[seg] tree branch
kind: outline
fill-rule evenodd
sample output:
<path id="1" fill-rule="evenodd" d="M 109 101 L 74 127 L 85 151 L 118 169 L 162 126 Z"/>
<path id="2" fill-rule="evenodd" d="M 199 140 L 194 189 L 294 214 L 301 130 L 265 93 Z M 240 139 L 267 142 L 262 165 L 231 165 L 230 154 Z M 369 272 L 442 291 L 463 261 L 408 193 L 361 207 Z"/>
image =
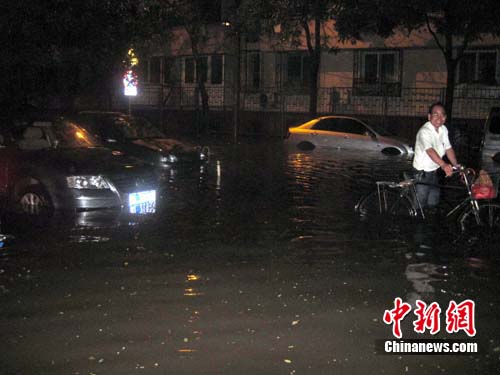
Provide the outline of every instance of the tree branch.
<path id="1" fill-rule="evenodd" d="M 445 49 L 439 40 L 437 35 L 435 31 L 432 29 L 429 18 L 428 14 L 427 13 L 425 14 L 426 24 L 428 29 L 436 43 L 442 52 L 446 55 L 446 51 Z"/>
<path id="2" fill-rule="evenodd" d="M 312 44 L 311 35 L 310 29 L 307 21 L 308 20 L 303 18 L 301 21 L 301 23 L 306 35 L 306 40 L 308 49 L 311 54 L 314 52 L 314 49 Z"/>

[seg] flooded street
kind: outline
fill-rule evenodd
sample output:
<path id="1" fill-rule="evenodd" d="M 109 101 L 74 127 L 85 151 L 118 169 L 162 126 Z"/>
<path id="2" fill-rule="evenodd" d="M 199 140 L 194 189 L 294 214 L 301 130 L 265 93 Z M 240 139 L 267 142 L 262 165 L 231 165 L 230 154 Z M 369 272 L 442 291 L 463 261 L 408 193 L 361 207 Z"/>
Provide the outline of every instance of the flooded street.
<path id="1" fill-rule="evenodd" d="M 159 210 L 153 217 L 117 218 L 113 213 L 55 217 L 45 224 L 4 221 L 1 232 L 15 236 L 0 249 L 0 300 L 1 374 L 407 374 L 471 373 L 498 374 L 500 369 L 500 256 L 491 252 L 496 246 L 459 235 L 451 223 L 377 223 L 362 221 L 354 215 L 353 206 L 361 195 L 373 189 L 375 181 L 397 179 L 412 166 L 407 158 L 372 153 L 330 151 L 290 152 L 278 142 L 233 146 L 214 143 L 211 161 L 202 171 L 168 173 Z M 415 306 L 415 301 L 438 302 L 443 309 L 441 331 L 435 336 L 413 332 L 414 313 L 402 322 L 403 338 L 468 338 L 464 332 L 449 334 L 444 329 L 444 311 L 450 300 L 472 299 L 476 304 L 476 330 L 482 353 L 473 355 L 384 355 L 375 352 L 376 340 L 392 338 L 391 326 L 383 323 L 384 310 L 391 309 L 396 296 Z"/>

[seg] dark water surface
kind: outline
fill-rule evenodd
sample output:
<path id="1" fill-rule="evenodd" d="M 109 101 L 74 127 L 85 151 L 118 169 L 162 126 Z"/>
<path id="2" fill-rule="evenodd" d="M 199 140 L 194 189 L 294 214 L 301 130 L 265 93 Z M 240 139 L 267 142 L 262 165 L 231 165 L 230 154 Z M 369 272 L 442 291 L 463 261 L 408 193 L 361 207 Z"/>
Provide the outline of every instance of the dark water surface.
<path id="1" fill-rule="evenodd" d="M 451 223 L 362 222 L 353 215 L 353 206 L 358 197 L 372 188 L 374 180 L 398 178 L 410 165 L 409 160 L 376 154 L 348 153 L 332 150 L 326 152 L 290 153 L 279 143 L 233 145 L 215 145 L 212 161 L 202 172 L 170 173 L 165 184 L 164 198 L 158 213 L 152 217 L 116 219 L 113 213 L 55 217 L 42 226 L 20 220 L 4 222 L 2 230 L 16 236 L 0 250 L 0 374 L 412 374 L 473 373 L 496 374 L 500 372 L 500 304 L 499 263 L 496 245 L 458 236 Z M 449 334 L 444 331 L 444 312 L 450 300 L 460 301 L 470 298 L 476 302 L 476 327 L 483 352 L 478 355 L 376 355 L 374 341 L 391 337 L 391 327 L 382 322 L 384 310 L 392 308 L 395 296 L 413 304 L 417 299 L 439 303 L 443 310 L 441 330 L 434 338 L 468 338 L 464 333 Z M 403 338 L 431 338 L 413 333 L 413 313 L 402 322 Z"/>

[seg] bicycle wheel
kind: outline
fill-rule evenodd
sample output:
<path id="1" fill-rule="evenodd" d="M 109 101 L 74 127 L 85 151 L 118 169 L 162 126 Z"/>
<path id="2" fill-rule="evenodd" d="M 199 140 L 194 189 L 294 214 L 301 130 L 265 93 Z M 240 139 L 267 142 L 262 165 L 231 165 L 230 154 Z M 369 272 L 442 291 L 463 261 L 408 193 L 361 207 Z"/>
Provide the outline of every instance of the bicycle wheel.
<path id="1" fill-rule="evenodd" d="M 363 218 L 381 216 L 381 215 L 392 216 L 399 216 L 414 217 L 417 215 L 417 211 L 408 198 L 392 191 L 382 190 L 379 197 L 378 191 L 374 191 L 366 195 L 359 200 L 355 207 L 355 211 Z"/>
<path id="2" fill-rule="evenodd" d="M 479 203 L 478 217 L 477 218 L 473 209 L 469 208 L 459 217 L 458 221 L 461 231 L 473 234 L 490 236 L 500 236 L 500 205 L 491 203 Z"/>

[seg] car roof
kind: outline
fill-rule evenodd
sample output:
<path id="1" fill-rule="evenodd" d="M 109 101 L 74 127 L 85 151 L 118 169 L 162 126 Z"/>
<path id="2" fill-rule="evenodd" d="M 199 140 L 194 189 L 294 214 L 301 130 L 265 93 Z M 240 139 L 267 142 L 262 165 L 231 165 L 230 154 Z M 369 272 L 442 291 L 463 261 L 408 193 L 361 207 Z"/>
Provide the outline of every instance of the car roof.
<path id="1" fill-rule="evenodd" d="M 125 113 L 113 111 L 106 111 L 90 110 L 86 110 L 84 111 L 79 111 L 78 114 L 81 115 L 89 114 L 92 115 L 113 116 L 119 116 L 128 117 L 129 115 Z"/>
<path id="2" fill-rule="evenodd" d="M 323 116 L 316 118 L 320 120 L 324 119 L 335 118 L 341 119 L 340 118 L 350 119 L 354 119 L 360 121 L 361 121 L 360 119 L 350 116 L 332 115 L 326 115 L 328 116 Z"/>
<path id="3" fill-rule="evenodd" d="M 321 120 L 328 119 L 352 119 L 358 121 L 360 121 L 362 124 L 367 125 L 364 121 L 358 118 L 349 116 L 329 115 L 325 116 L 321 116 L 307 121 L 299 125 L 298 127 L 307 126 L 313 126 L 312 122 L 317 122 Z"/>

